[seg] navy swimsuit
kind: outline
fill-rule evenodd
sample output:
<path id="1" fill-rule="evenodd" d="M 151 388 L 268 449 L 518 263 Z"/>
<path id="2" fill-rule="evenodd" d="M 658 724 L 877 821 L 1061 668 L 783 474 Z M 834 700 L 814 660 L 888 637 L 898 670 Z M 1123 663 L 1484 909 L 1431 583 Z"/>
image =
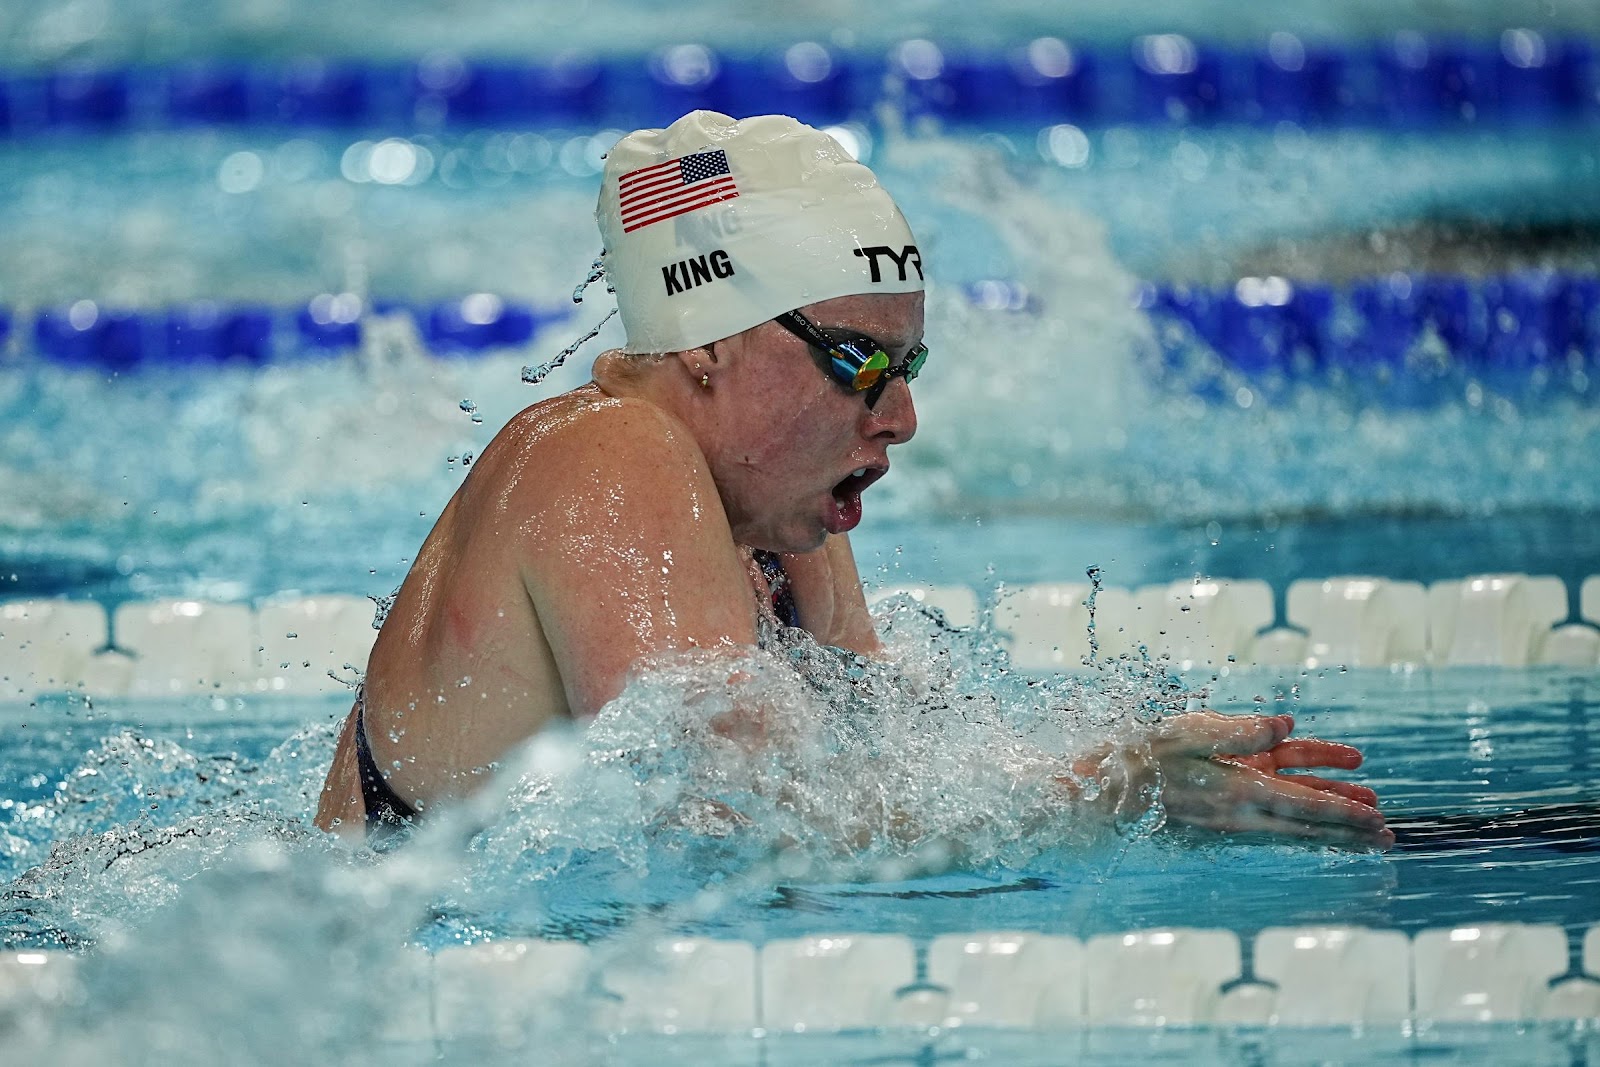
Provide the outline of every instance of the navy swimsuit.
<path id="1" fill-rule="evenodd" d="M 366 816 L 366 826 L 369 837 L 394 832 L 414 822 L 418 816 L 416 810 L 393 791 L 382 774 L 372 753 L 364 724 L 364 701 L 358 692 L 355 740 L 359 775 Z"/>
<path id="2" fill-rule="evenodd" d="M 753 550 L 753 556 L 769 584 L 773 611 L 780 623 L 787 627 L 798 628 L 800 624 L 798 612 L 794 601 L 790 582 L 778 554 L 762 550 Z"/>

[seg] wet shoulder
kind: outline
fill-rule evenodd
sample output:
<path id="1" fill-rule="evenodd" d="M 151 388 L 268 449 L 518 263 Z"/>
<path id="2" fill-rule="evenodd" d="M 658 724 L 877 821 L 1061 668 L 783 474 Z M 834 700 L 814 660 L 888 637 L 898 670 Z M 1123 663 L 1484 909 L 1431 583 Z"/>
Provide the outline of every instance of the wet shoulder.
<path id="1" fill-rule="evenodd" d="M 558 449 L 593 448 L 609 451 L 642 449 L 700 455 L 688 428 L 661 407 L 640 398 L 609 396 L 589 386 L 531 406 L 512 419 L 504 431 L 507 437 L 526 444 L 547 444 Z"/>
<path id="2" fill-rule="evenodd" d="M 709 485 L 710 476 L 703 454 L 686 426 L 659 406 L 639 398 L 609 396 L 592 387 L 576 390 L 526 408 L 509 422 L 488 450 L 473 477 L 499 484 L 501 489 L 532 484 L 559 493 L 563 486 L 618 485 L 642 479 L 661 484 L 682 481 Z"/>

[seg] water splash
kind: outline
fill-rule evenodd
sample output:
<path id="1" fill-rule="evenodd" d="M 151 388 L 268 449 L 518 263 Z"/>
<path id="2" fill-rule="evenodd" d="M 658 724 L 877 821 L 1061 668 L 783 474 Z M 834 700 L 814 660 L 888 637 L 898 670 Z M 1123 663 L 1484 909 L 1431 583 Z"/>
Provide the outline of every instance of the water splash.
<path id="1" fill-rule="evenodd" d="M 638 674 L 583 732 L 548 730 L 506 758 L 492 785 L 416 830 L 403 847 L 382 854 L 341 847 L 308 826 L 336 735 L 332 723 L 304 728 L 257 761 L 234 753 L 209 758 L 129 729 L 112 733 L 83 759 L 15 834 L 27 872 L 0 890 L 0 925 L 18 945 L 91 947 L 78 992 L 19 1047 L 42 1051 L 36 1063 L 72 1062 L 117 1047 L 120 1061 L 229 1062 L 362 1062 L 373 1046 L 403 1062 L 418 1049 L 375 1039 L 405 1029 L 396 1015 L 415 1002 L 416 957 L 403 950 L 511 936 L 577 937 L 622 956 L 661 933 L 764 923 L 792 887 L 866 879 L 892 882 L 945 870 L 1028 870 L 1096 884 L 1163 821 L 1158 780 L 1106 799 L 1102 777 L 1147 760 L 1146 724 L 1195 700 L 1158 663 L 1132 658 L 1103 659 L 1092 676 L 1018 677 L 990 633 L 952 629 L 940 613 L 902 595 L 876 609 L 887 656 L 878 661 L 819 646 L 801 631 L 771 629 L 765 650 L 735 657 L 705 654 L 664 658 Z M 529 1030 L 562 1046 L 560 1004 L 529 1016 Z M 1107 754 L 1100 773 L 1075 772 L 1066 758 L 1092 750 Z M 181 1048 L 164 1058 L 159 1049 L 176 1034 Z"/>
<path id="2" fill-rule="evenodd" d="M 613 308 L 590 330 L 556 355 L 551 361 L 538 367 L 523 366 L 521 377 L 524 383 L 532 385 L 540 385 L 550 373 L 559 367 L 584 344 L 596 337 L 617 313 L 619 309 Z"/>
<path id="3" fill-rule="evenodd" d="M 816 645 L 802 630 L 775 633 L 769 650 L 740 658 L 703 655 L 664 659 L 639 675 L 580 735 L 545 734 L 512 758 L 478 803 L 426 829 L 427 852 L 456 856 L 448 876 L 433 886 L 449 913 L 470 915 L 478 928 L 544 930 L 552 920 L 548 899 L 585 914 L 610 910 L 630 883 L 672 897 L 708 870 L 768 872 L 754 881 L 761 892 L 782 878 L 895 878 L 950 866 L 1021 865 L 1051 851 L 1092 849 L 1146 833 L 1139 819 L 1158 797 L 1131 796 L 1110 821 L 1096 808 L 1097 786 L 1072 767 L 1070 757 L 1092 750 L 1143 764 L 1146 726 L 1192 698 L 1155 663 L 1111 659 L 1089 679 L 1017 677 L 989 636 L 950 629 L 941 616 L 905 597 L 883 606 L 879 621 L 890 656 L 879 662 Z M 12 860 L 29 868 L 3 895 L 13 928 L 54 943 L 93 943 L 178 897 L 185 882 L 249 841 L 270 839 L 291 848 L 322 846 L 307 825 L 333 752 L 333 724 L 304 729 L 257 762 L 233 754 L 205 757 L 129 729 L 110 735 L 65 777 L 52 796 L 10 827 Z"/>
<path id="4" fill-rule="evenodd" d="M 1097 633 L 1097 600 L 1103 584 L 1103 571 L 1098 565 L 1093 565 L 1086 569 L 1086 574 L 1092 585 L 1085 604 L 1088 614 L 1087 634 L 1090 649 L 1088 658 L 1090 667 L 1099 664 L 1099 645 Z"/>
<path id="5" fill-rule="evenodd" d="M 766 872 L 747 883 L 745 903 L 771 893 L 774 881 L 894 880 L 949 867 L 1019 866 L 1061 851 L 1078 857 L 1147 834 L 1160 824 L 1145 818 L 1159 798 L 1149 789 L 1129 793 L 1109 816 L 1095 807 L 1098 784 L 1074 770 L 1067 756 L 1103 749 L 1112 775 L 1122 759 L 1144 761 L 1143 722 L 1152 708 L 1186 705 L 1157 665 L 1114 661 L 1096 679 L 1021 679 L 1010 674 L 1004 652 L 987 639 L 950 629 L 941 616 L 904 597 L 880 609 L 889 658 L 881 662 L 818 646 L 801 631 L 777 633 L 770 652 L 737 662 L 702 655 L 657 663 L 605 708 L 560 760 L 542 752 L 543 761 L 576 768 L 558 777 L 518 770 L 505 807 L 473 842 L 470 864 L 450 897 L 463 914 L 498 916 L 510 924 L 597 921 L 613 905 L 567 899 L 564 917 L 530 916 L 522 900 L 540 886 L 550 899 L 564 883 L 616 885 L 629 908 L 648 910 L 703 884 L 706 873 Z"/>
<path id="6" fill-rule="evenodd" d="M 373 630 L 381 630 L 394 606 L 400 592 L 400 587 L 397 587 L 388 594 L 375 596 L 370 594 L 367 599 L 372 600 L 375 606 L 372 626 Z"/>
<path id="7" fill-rule="evenodd" d="M 247 839 L 311 842 L 318 838 L 305 821 L 320 792 L 322 773 L 333 752 L 333 728 L 321 725 L 294 734 L 257 762 L 233 752 L 203 757 L 170 740 L 154 739 L 130 728 L 109 735 L 87 751 L 45 802 L 15 812 L 5 844 L 7 866 L 28 868 L 12 883 L 0 888 L 0 937 L 38 944 L 87 944 L 96 942 L 178 897 L 184 882 L 212 866 Z"/>
<path id="8" fill-rule="evenodd" d="M 584 300 L 586 291 L 588 287 L 606 275 L 604 260 L 607 251 L 603 249 L 599 257 L 594 260 L 585 279 L 573 290 L 572 299 L 573 304 L 581 304 Z M 607 277 L 607 293 L 615 293 L 614 284 Z"/>
<path id="9" fill-rule="evenodd" d="M 540 385 L 550 373 L 559 367 L 583 345 L 597 336 L 618 312 L 619 308 L 613 308 L 593 328 L 560 352 L 550 361 L 538 367 L 526 366 L 522 368 L 521 378 L 525 384 Z M 588 287 L 603 277 L 607 279 L 607 293 L 615 293 L 614 285 L 606 274 L 604 265 L 605 249 L 593 262 L 585 279 L 572 291 L 573 304 L 582 304 Z"/>
<path id="10" fill-rule="evenodd" d="M 153 911 L 146 920 L 111 934 L 79 965 L 75 991 L 56 1015 L 22 1042 L 22 1061 L 43 1064 L 97 1062 L 195 1064 L 218 1063 L 420 1063 L 433 1054 L 430 1043 L 392 1044 L 416 1010 L 426 977 L 422 957 L 406 948 L 407 933 L 426 915 L 426 880 L 395 864 L 378 872 L 368 858 L 345 853 L 302 835 L 238 834 L 229 837 L 227 854 L 193 875 L 181 894 Z"/>

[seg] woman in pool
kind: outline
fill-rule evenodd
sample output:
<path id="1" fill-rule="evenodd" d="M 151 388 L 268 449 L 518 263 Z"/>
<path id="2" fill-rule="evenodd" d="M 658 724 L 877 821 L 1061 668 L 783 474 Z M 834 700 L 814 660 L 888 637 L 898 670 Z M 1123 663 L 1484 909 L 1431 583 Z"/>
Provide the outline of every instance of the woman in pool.
<path id="1" fill-rule="evenodd" d="M 872 174 L 824 134 L 778 115 L 745 120 L 697 111 L 666 128 L 627 135 L 609 153 L 597 214 L 628 343 L 597 358 L 591 384 L 534 405 L 513 418 L 484 451 L 420 550 L 373 648 L 361 697 L 345 723 L 316 818 L 325 830 L 400 824 L 472 791 L 504 753 L 556 719 L 586 719 L 621 691 L 629 672 L 655 655 L 690 650 L 742 650 L 755 646 L 762 613 L 810 632 L 820 642 L 871 656 L 881 653 L 846 534 L 861 520 L 863 492 L 889 470 L 889 451 L 918 429 L 910 386 L 924 362 L 922 260 L 905 218 Z M 1167 719 L 1151 739 L 1169 821 L 1226 831 L 1268 833 L 1347 847 L 1387 847 L 1392 841 L 1371 789 L 1281 770 L 1359 765 L 1356 749 L 1313 739 L 1289 739 L 1289 718 L 1200 714 Z"/>

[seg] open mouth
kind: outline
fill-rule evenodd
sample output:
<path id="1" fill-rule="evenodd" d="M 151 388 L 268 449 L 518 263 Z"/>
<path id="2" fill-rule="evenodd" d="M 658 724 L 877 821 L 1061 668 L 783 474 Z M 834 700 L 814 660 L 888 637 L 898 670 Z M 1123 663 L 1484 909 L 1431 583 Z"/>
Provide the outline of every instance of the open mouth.
<path id="1" fill-rule="evenodd" d="M 837 483 L 832 490 L 832 495 L 839 500 L 847 500 L 859 497 L 864 490 L 887 473 L 887 468 L 866 467 L 858 469 Z"/>

